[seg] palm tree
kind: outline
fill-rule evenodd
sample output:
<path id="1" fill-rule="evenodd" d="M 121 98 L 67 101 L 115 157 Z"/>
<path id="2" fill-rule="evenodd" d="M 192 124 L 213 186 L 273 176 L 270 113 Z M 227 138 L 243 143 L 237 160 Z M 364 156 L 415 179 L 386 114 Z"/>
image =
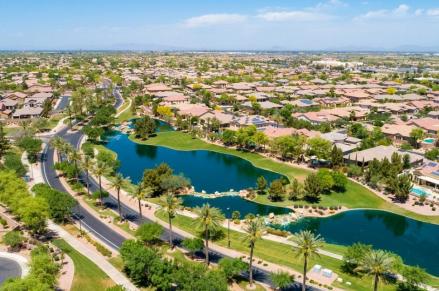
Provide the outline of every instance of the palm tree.
<path id="1" fill-rule="evenodd" d="M 81 156 L 77 149 L 72 148 L 68 155 L 69 157 L 69 161 L 74 164 L 75 168 L 75 172 L 76 180 L 78 180 L 79 171 L 78 164 L 79 163 L 81 162 Z"/>
<path id="2" fill-rule="evenodd" d="M 121 188 L 129 182 L 129 180 L 128 178 L 124 178 L 122 174 L 118 173 L 117 173 L 114 178 L 114 179 L 111 183 L 111 188 L 115 189 L 117 191 L 117 195 L 118 211 L 120 219 L 122 219 L 121 207 L 120 198 L 120 192 Z"/>
<path id="3" fill-rule="evenodd" d="M 169 242 L 172 250 L 174 246 L 173 243 L 172 220 L 175 216 L 177 209 L 180 208 L 181 204 L 182 204 L 182 200 L 171 193 L 168 193 L 167 195 L 161 198 L 163 205 L 164 210 L 167 212 L 168 216 L 169 228 L 170 231 Z"/>
<path id="4" fill-rule="evenodd" d="M 252 219 L 247 220 L 246 225 L 244 228 L 246 235 L 244 238 L 245 241 L 249 243 L 250 251 L 250 255 L 249 260 L 250 258 L 249 267 L 249 280 L 250 288 L 253 284 L 253 280 L 252 267 L 254 248 L 257 240 L 259 240 L 262 236 L 265 229 L 265 227 L 264 223 L 260 217 Z"/>
<path id="5" fill-rule="evenodd" d="M 308 259 L 315 255 L 318 255 L 318 249 L 324 244 L 324 239 L 319 236 L 321 235 L 316 235 L 310 231 L 301 231 L 293 236 L 292 240 L 296 245 L 295 249 L 298 256 L 303 256 L 304 260 L 303 277 L 302 287 L 302 291 L 306 291 L 306 278 Z"/>
<path id="6" fill-rule="evenodd" d="M 85 155 L 81 163 L 81 168 L 85 171 L 86 175 L 86 180 L 87 194 L 90 195 L 90 190 L 89 175 L 92 170 L 93 172 L 94 166 L 93 158 L 92 160 L 89 156 Z"/>
<path id="7" fill-rule="evenodd" d="M 97 177 L 98 175 L 99 191 L 100 201 L 102 205 L 102 188 L 101 177 L 107 173 L 108 171 L 108 167 L 103 163 L 99 162 L 95 165 L 94 169 L 94 173 Z"/>
<path id="8" fill-rule="evenodd" d="M 143 216 L 142 211 L 142 207 L 141 202 L 144 197 L 145 197 L 145 193 L 147 193 L 148 192 L 150 188 L 144 186 L 144 183 L 140 182 L 136 185 L 135 184 L 134 190 L 130 193 L 131 195 L 132 196 L 138 200 L 139 215 L 139 219 L 142 220 Z"/>
<path id="9" fill-rule="evenodd" d="M 74 150 L 73 146 L 69 143 L 67 142 L 63 142 L 62 147 L 60 149 L 61 154 L 65 155 L 67 158 L 68 160 L 70 156 L 70 153 Z"/>
<path id="10" fill-rule="evenodd" d="M 374 291 L 377 291 L 380 278 L 385 279 L 386 274 L 390 273 L 394 265 L 394 259 L 389 253 L 382 250 L 372 250 L 365 255 L 363 259 L 359 262 L 359 266 L 354 270 L 364 272 L 374 277 Z"/>
<path id="11" fill-rule="evenodd" d="M 55 136 L 54 138 L 50 140 L 50 144 L 57 152 L 58 161 L 62 160 L 61 159 L 61 155 L 62 149 L 64 145 L 65 141 L 64 139 L 58 136 Z"/>
<path id="12" fill-rule="evenodd" d="M 205 259 L 206 265 L 209 265 L 209 248 L 208 244 L 210 232 L 220 227 L 221 223 L 224 219 L 224 216 L 218 208 L 212 207 L 207 203 L 200 207 L 195 208 L 195 211 L 198 215 L 198 217 L 195 221 L 197 228 L 203 230 L 205 243 Z"/>

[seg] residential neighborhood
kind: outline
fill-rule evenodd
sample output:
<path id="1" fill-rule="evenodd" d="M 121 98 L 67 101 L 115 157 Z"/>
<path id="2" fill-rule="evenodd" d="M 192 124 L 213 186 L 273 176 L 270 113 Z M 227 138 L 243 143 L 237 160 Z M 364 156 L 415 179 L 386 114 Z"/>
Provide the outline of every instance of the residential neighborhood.
<path id="1" fill-rule="evenodd" d="M 433 0 L 405 1 L 352 0 L 262 1 L 154 1 L 35 1 L 1 1 L 0 40 L 0 291 L 132 291 L 136 290 L 179 291 L 343 291 L 439 291 L 439 33 L 439 6 Z"/>

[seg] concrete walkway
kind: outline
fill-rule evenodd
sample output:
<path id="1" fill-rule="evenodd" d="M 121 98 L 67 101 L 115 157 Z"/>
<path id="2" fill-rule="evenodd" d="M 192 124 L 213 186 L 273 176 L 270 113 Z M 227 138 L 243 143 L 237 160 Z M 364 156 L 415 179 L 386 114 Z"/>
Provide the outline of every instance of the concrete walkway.
<path id="1" fill-rule="evenodd" d="M 64 254 L 64 259 L 62 267 L 60 271 L 60 276 L 58 279 L 58 286 L 57 286 L 59 290 L 67 291 L 71 290 L 71 285 L 72 287 L 74 277 L 75 269 L 73 260 L 66 254 Z"/>
<path id="2" fill-rule="evenodd" d="M 128 278 L 107 261 L 105 257 L 90 248 L 73 236 L 67 232 L 58 225 L 50 221 L 48 224 L 48 228 L 53 231 L 57 233 L 59 237 L 63 239 L 76 250 L 92 261 L 110 277 L 116 284 L 124 286 L 126 290 L 138 290 L 129 280 Z M 30 165 L 27 159 L 27 155 L 24 153 L 22 157 L 22 161 L 28 168 L 31 173 L 32 179 L 28 184 L 31 188 L 35 184 L 40 183 L 44 183 L 44 180 L 42 176 L 41 169 L 40 165 L 38 163 Z"/>
<path id="3" fill-rule="evenodd" d="M 129 103 L 127 107 L 122 110 L 115 115 L 115 118 L 117 118 L 123 113 L 131 108 L 132 100 L 132 98 L 128 98 Z M 121 106 L 118 108 L 121 108 L 125 102 L 123 102 Z"/>
<path id="4" fill-rule="evenodd" d="M 263 261 L 265 265 L 255 263 L 254 266 L 269 273 L 281 271 L 287 272 L 295 276 L 295 278 L 299 278 L 303 275 L 301 273 L 291 268 L 279 265 L 254 257 L 254 262 Z M 157 205 L 149 202 L 142 202 L 142 213 L 144 217 L 156 222 L 168 230 L 169 226 L 168 223 L 159 219 L 155 216 L 155 212 L 161 207 Z M 218 245 L 213 242 L 209 242 L 209 247 L 211 251 L 223 254 L 232 258 L 240 258 L 247 257 L 243 260 L 248 260 L 248 254 L 224 247 Z M 127 191 L 121 190 L 121 202 L 133 209 L 137 210 L 138 208 L 137 200 L 130 197 Z M 110 188 L 110 182 L 104 176 L 102 179 L 102 187 L 108 191 L 112 196 L 117 197 L 115 190 Z M 185 231 L 173 226 L 173 232 L 183 237 L 190 238 L 194 238 L 195 236 Z M 307 284 L 315 287 L 318 289 L 322 288 L 317 285 L 311 284 L 308 280 Z M 335 287 L 332 290 L 343 290 Z M 112 227 L 116 227 L 113 224 Z"/>
<path id="5" fill-rule="evenodd" d="M 57 233 L 59 237 L 63 239 L 76 250 L 89 259 L 93 262 L 109 276 L 116 284 L 121 285 L 127 290 L 138 290 L 125 276 L 105 259 L 104 257 L 81 242 L 58 225 L 53 223 L 49 221 L 48 228 Z"/>

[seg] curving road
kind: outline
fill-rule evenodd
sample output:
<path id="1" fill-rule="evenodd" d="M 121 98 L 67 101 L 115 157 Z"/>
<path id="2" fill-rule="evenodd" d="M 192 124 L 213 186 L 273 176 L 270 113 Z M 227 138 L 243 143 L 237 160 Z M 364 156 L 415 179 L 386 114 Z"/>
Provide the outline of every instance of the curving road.
<path id="1" fill-rule="evenodd" d="M 8 279 L 13 278 L 17 278 L 21 276 L 22 272 L 20 265 L 14 260 L 9 258 L 0 258 L 0 285 L 5 281 Z"/>
<path id="2" fill-rule="evenodd" d="M 121 245 L 125 239 L 124 237 L 107 226 L 108 225 L 95 217 L 82 207 L 78 205 L 73 211 L 73 216 L 76 220 L 80 219 L 83 227 L 107 244 L 110 247 L 117 250 Z M 48 145 L 43 152 L 42 167 L 43 178 L 47 184 L 60 191 L 68 193 L 60 181 L 54 169 L 54 149 Z M 83 135 L 81 131 L 71 132 L 66 128 L 55 134 L 61 137 L 71 144 L 78 149 Z M 154 221 L 144 218 L 140 219 L 136 211 L 122 203 L 121 207 L 126 219 L 138 225 L 142 223 L 149 223 Z M 269 273 L 255 267 L 254 272 L 254 278 L 258 281 L 272 285 L 269 279 Z M 122 96 L 118 90 L 114 88 L 113 93 L 116 100 L 114 105 L 117 110 L 123 103 Z M 116 209 L 117 205 L 117 199 L 110 195 L 109 197 L 105 198 L 104 202 L 109 208 Z M 212 252 L 209 254 L 211 261 L 215 262 L 228 255 Z M 98 183 L 92 178 L 90 178 L 90 191 L 93 192 L 99 190 Z M 177 234 L 173 233 L 176 244 L 180 243 L 184 238 Z M 169 232 L 166 228 L 161 238 L 167 242 L 169 237 Z M 299 290 L 301 285 L 296 283 L 290 290 Z M 85 182 L 85 175 L 83 172 L 80 176 L 81 180 Z"/>

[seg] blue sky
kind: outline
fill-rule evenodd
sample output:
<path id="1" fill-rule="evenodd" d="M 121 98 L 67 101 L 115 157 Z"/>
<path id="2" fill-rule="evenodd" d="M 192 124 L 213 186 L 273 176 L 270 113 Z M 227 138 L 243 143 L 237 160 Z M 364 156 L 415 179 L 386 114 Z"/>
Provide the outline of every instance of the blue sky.
<path id="1" fill-rule="evenodd" d="M 228 0 L 172 1 L 126 0 L 122 1 L 110 0 L 84 0 L 66 1 L 32 0 L 12 1 L 0 1 L 0 49 L 182 49 L 271 49 L 302 50 L 347 49 L 390 49 L 408 46 L 426 48 L 439 48 L 439 0 L 265 0 Z"/>

